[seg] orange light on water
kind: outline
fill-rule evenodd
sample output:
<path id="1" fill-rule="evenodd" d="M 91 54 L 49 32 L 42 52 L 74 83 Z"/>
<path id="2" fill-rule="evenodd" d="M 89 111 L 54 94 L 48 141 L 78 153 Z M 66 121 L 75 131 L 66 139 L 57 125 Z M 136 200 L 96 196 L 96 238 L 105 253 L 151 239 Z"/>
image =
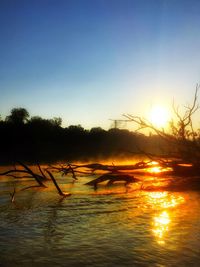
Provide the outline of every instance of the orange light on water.
<path id="1" fill-rule="evenodd" d="M 185 202 L 185 200 L 182 196 L 179 196 L 175 197 L 171 197 L 168 201 L 164 201 L 162 206 L 164 207 L 162 208 L 168 208 L 175 207 Z"/>
<path id="2" fill-rule="evenodd" d="M 185 200 L 183 196 L 179 195 L 170 194 L 167 192 L 149 192 L 148 195 L 148 203 L 151 205 L 155 206 L 159 208 L 170 208 L 175 207 L 185 202 Z"/>
<path id="3" fill-rule="evenodd" d="M 159 216 L 154 218 L 156 227 L 158 225 L 168 225 L 170 222 L 169 216 L 168 212 L 164 211 L 159 215 Z"/>
<path id="4" fill-rule="evenodd" d="M 153 218 L 152 226 L 152 230 L 153 234 L 156 239 L 157 243 L 160 245 L 165 245 L 166 235 L 167 235 L 169 231 L 170 225 L 172 221 L 170 217 L 172 212 L 172 209 L 176 208 L 180 205 L 185 202 L 185 201 L 184 197 L 178 194 L 174 194 L 166 192 L 150 192 L 149 191 L 147 200 L 148 204 L 152 206 L 152 208 L 161 209 L 162 211 Z"/>
<path id="5" fill-rule="evenodd" d="M 153 167 L 149 169 L 149 172 L 154 173 L 160 173 L 162 171 L 161 168 L 162 167 Z"/>
<path id="6" fill-rule="evenodd" d="M 160 173 L 161 171 L 161 167 L 160 167 L 158 162 L 154 161 L 152 161 L 147 164 L 149 166 L 146 171 L 152 173 Z"/>
<path id="7" fill-rule="evenodd" d="M 158 216 L 154 217 L 153 227 L 152 231 L 154 234 L 156 238 L 158 243 L 162 245 L 165 244 L 164 237 L 164 235 L 168 232 L 169 228 L 169 225 L 171 221 L 170 218 L 169 213 L 165 211 L 162 211 Z"/>
<path id="8" fill-rule="evenodd" d="M 172 170 L 172 168 L 160 166 L 159 162 L 155 161 L 151 161 L 153 162 L 149 162 L 148 165 L 147 163 L 148 167 L 146 170 L 148 172 L 153 174 L 160 173 Z"/>
<path id="9" fill-rule="evenodd" d="M 156 199 L 160 199 L 166 197 L 168 194 L 168 192 L 149 192 L 148 195 L 152 200 Z"/>
<path id="10" fill-rule="evenodd" d="M 151 165 L 158 165 L 160 164 L 156 161 L 152 161 L 148 164 Z"/>

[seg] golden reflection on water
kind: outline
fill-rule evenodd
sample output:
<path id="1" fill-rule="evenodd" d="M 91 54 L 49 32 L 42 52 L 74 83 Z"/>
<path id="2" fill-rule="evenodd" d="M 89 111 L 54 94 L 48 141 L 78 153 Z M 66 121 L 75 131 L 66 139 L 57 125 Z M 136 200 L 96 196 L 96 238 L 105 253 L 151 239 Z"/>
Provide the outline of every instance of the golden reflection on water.
<path id="1" fill-rule="evenodd" d="M 151 167 L 149 170 L 150 173 L 160 173 L 162 171 L 160 166 L 154 166 L 156 167 Z"/>
<path id="2" fill-rule="evenodd" d="M 159 215 L 154 217 L 153 227 L 152 231 L 155 237 L 158 244 L 163 245 L 165 244 L 165 236 L 169 229 L 169 225 L 171 221 L 170 218 L 169 212 L 165 211 L 164 211 L 159 214 Z"/>
<path id="3" fill-rule="evenodd" d="M 148 205 L 153 206 L 158 209 L 159 209 L 163 210 L 161 211 L 154 216 L 152 224 L 152 229 L 151 229 L 153 234 L 156 239 L 157 243 L 161 245 L 165 245 L 165 242 L 169 233 L 170 225 L 173 222 L 171 221 L 177 219 L 173 217 L 172 216 L 172 208 L 178 208 L 178 206 L 185 202 L 185 201 L 184 197 L 179 194 L 178 195 L 166 192 L 150 192 L 148 193 L 148 197 L 147 199 Z"/>
<path id="4" fill-rule="evenodd" d="M 168 192 L 149 192 L 148 195 L 148 201 L 147 199 L 148 205 L 152 205 L 157 208 L 172 208 L 177 206 L 183 203 L 184 203 L 185 200 L 184 197 L 180 195 L 176 195 Z"/>
<path id="5" fill-rule="evenodd" d="M 147 162 L 146 166 L 146 170 L 145 168 L 141 171 L 145 171 L 147 173 L 153 174 L 155 176 L 157 174 L 166 173 L 164 172 L 170 171 L 173 169 L 169 167 L 164 167 L 159 164 L 159 162 L 155 161 L 150 161 L 152 162 Z"/>

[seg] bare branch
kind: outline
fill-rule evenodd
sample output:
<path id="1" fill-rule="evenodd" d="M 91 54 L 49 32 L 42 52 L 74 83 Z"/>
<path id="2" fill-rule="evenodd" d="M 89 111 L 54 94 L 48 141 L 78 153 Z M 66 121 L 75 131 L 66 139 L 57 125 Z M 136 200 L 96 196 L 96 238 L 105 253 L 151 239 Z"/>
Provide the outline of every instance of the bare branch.
<path id="1" fill-rule="evenodd" d="M 61 194 L 62 197 L 66 197 L 72 195 L 69 193 L 62 192 L 62 191 L 56 181 L 56 180 L 52 174 L 49 170 L 46 170 L 54 184 L 60 196 Z"/>
<path id="2" fill-rule="evenodd" d="M 131 121 L 138 125 L 138 131 L 142 129 L 151 129 L 156 134 L 168 142 L 172 149 L 172 150 L 177 151 L 178 157 L 179 158 L 189 159 L 193 162 L 200 162 L 200 136 L 199 131 L 194 129 L 193 124 L 193 116 L 200 107 L 197 102 L 198 98 L 198 92 L 200 88 L 200 84 L 197 84 L 196 87 L 192 104 L 185 106 L 183 114 L 180 113 L 178 105 L 176 108 L 173 100 L 172 107 L 177 121 L 172 119 L 169 124 L 170 128 L 170 132 L 165 132 L 165 129 L 160 129 L 155 126 L 147 120 L 140 117 L 128 114 L 122 115 Z"/>
<path id="3" fill-rule="evenodd" d="M 40 173 L 43 175 L 41 176 L 47 180 L 49 179 L 47 177 L 41 168 L 42 167 L 38 164 L 37 163 L 38 169 L 39 167 Z"/>
<path id="4" fill-rule="evenodd" d="M 31 174 L 34 179 L 35 177 L 35 179 L 40 186 L 45 187 L 46 187 L 42 182 L 40 178 L 41 178 L 41 176 L 37 174 L 34 173 L 28 166 L 21 162 L 17 162 L 27 170 L 29 174 Z"/>

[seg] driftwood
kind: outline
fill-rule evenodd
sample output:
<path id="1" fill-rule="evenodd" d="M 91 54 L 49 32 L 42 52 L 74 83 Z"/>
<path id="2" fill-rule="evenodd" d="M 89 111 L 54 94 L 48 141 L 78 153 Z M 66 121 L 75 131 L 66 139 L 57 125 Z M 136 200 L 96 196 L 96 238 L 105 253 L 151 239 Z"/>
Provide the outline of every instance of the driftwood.
<path id="1" fill-rule="evenodd" d="M 131 175 L 125 174 L 112 174 L 110 173 L 102 175 L 101 176 L 85 184 L 88 185 L 94 186 L 94 188 L 97 188 L 97 185 L 100 183 L 107 181 L 107 184 L 108 186 L 111 185 L 117 181 L 124 181 L 126 185 L 130 183 L 132 183 L 139 182 L 140 180 Z"/>
<path id="2" fill-rule="evenodd" d="M 69 168 L 67 164 L 66 166 L 68 167 L 63 166 L 59 167 L 55 166 L 51 166 L 47 169 L 49 169 L 53 171 L 55 170 L 62 173 L 62 175 L 66 175 L 70 173 L 71 171 L 72 175 L 72 179 L 76 177 L 77 180 L 77 174 L 93 175 L 96 171 L 104 171 L 109 172 L 114 174 L 115 172 L 116 174 L 120 171 L 134 171 L 151 168 L 152 167 L 151 163 L 153 162 L 151 161 L 146 162 L 142 161 L 135 164 L 127 165 L 111 165 L 96 163 L 89 164 L 75 165 L 70 164 L 70 166 Z M 85 170 L 86 168 L 86 171 L 82 171 Z"/>
<path id="3" fill-rule="evenodd" d="M 130 183 L 135 183 L 139 182 L 142 183 L 140 189 L 145 190 L 149 190 L 139 179 L 135 178 L 135 174 L 144 175 L 148 175 L 156 177 L 165 177 L 166 179 L 170 178 L 170 183 L 167 188 L 170 190 L 174 190 L 174 188 L 183 187 L 187 187 L 187 183 L 192 182 L 192 189 L 196 183 L 196 188 L 200 188 L 200 165 L 192 163 L 182 159 L 171 159 L 166 157 L 156 157 L 152 155 L 149 156 L 150 161 L 141 161 L 135 164 L 125 165 L 110 165 L 97 163 L 77 165 L 69 165 L 76 173 L 78 169 L 80 173 L 84 172 L 92 174 L 99 174 L 100 176 L 85 184 L 92 186 L 96 189 L 99 184 L 105 182 L 109 186 L 116 182 L 122 182 L 126 185 Z M 66 168 L 63 166 L 59 171 L 59 167 L 56 167 L 57 171 L 64 173 Z M 191 180 L 191 177 L 195 177 L 195 181 Z M 156 190 L 159 188 L 157 186 Z M 159 187 L 160 189 L 163 187 Z"/>
<path id="4" fill-rule="evenodd" d="M 34 178 L 35 180 L 38 184 L 38 186 L 42 187 L 46 187 L 42 181 L 47 180 L 47 177 L 42 174 L 42 175 L 39 174 L 34 172 L 25 164 L 21 162 L 16 162 L 20 165 L 25 169 L 17 169 L 15 168 L 11 170 L 5 171 L 7 172 L 0 173 L 0 176 L 8 176 L 12 177 L 16 179 L 23 178 Z M 18 176 L 15 174 L 26 174 L 23 176 Z M 40 169 L 41 171 L 41 168 Z"/>
<path id="5" fill-rule="evenodd" d="M 24 169 L 19 169 L 15 168 L 2 173 L 0 175 L 12 177 L 16 179 L 24 177 L 33 178 L 37 183 L 37 185 L 33 185 L 23 188 L 18 192 L 33 188 L 40 187 L 45 188 L 47 187 L 44 182 L 51 179 L 58 193 L 62 197 L 66 197 L 72 195 L 67 192 L 63 192 L 56 180 L 52 172 L 53 171 L 66 175 L 71 174 L 73 179 L 77 181 L 77 174 L 86 175 L 93 175 L 99 174 L 100 176 L 85 184 L 91 186 L 93 186 L 95 190 L 99 184 L 105 182 L 107 186 L 110 186 L 117 182 L 124 182 L 125 186 L 131 183 L 138 183 L 142 184 L 140 189 L 145 190 L 149 190 L 149 187 L 143 187 L 142 180 L 135 178 L 135 174 L 139 173 L 141 175 L 146 174 L 156 176 L 165 176 L 169 175 L 170 179 L 170 183 L 166 189 L 173 190 L 179 187 L 182 188 L 187 188 L 187 183 L 192 185 L 192 188 L 200 188 L 200 165 L 192 163 L 188 163 L 186 160 L 178 159 L 156 158 L 151 155 L 149 161 L 141 161 L 135 164 L 125 165 L 113 165 L 96 163 L 76 165 L 74 164 L 68 164 L 60 166 L 51 166 L 43 170 L 39 164 L 37 166 L 39 171 L 35 172 L 28 166 L 21 162 L 17 162 Z M 11 202 L 15 201 L 16 192 L 15 187 L 11 194 Z M 152 171 L 156 166 L 158 171 L 153 174 Z M 158 189 L 162 189 L 161 185 Z M 177 176 L 177 178 L 170 178 L 173 177 Z M 191 179 L 192 176 L 196 179 Z M 151 185 L 150 190 L 153 188 Z"/>
<path id="6" fill-rule="evenodd" d="M 25 178 L 34 178 L 37 183 L 37 185 L 34 185 L 23 188 L 19 191 L 24 191 L 31 188 L 37 188 L 41 187 L 43 188 L 47 188 L 47 187 L 44 183 L 44 181 L 49 180 L 49 179 L 44 172 L 39 164 L 37 164 L 38 169 L 40 173 L 41 174 L 39 174 L 35 172 L 29 167 L 25 164 L 21 162 L 16 162 L 24 168 L 22 169 L 18 169 L 15 167 L 14 169 L 4 172 L 0 173 L 0 176 L 6 176 L 11 177 L 16 179 Z M 55 186 L 60 196 L 64 197 L 72 195 L 69 193 L 63 192 L 56 181 L 55 177 L 53 175 L 49 170 L 45 170 L 48 174 L 50 178 Z M 14 186 L 14 189 L 12 193 L 10 193 L 11 198 L 11 202 L 14 202 L 15 200 L 16 190 Z M 22 176 L 17 175 L 18 174 L 26 174 Z"/>
<path id="7" fill-rule="evenodd" d="M 164 158 L 164 159 L 156 157 L 152 158 L 152 155 L 150 161 L 141 161 L 135 164 L 125 165 L 110 165 L 97 163 L 91 164 L 74 165 L 70 165 L 71 172 L 72 174 L 72 178 L 74 178 L 74 173 L 86 174 L 86 175 L 90 174 L 94 174 L 96 171 L 105 172 L 109 173 L 114 175 L 114 174 L 118 175 L 120 171 L 124 174 L 136 173 L 145 174 L 152 174 L 152 167 L 160 167 L 161 171 L 160 173 L 162 174 L 162 171 L 165 171 L 165 176 L 166 174 L 173 175 L 185 175 L 183 176 L 192 175 L 200 175 L 200 165 L 191 163 L 181 159 L 168 159 Z M 69 168 L 61 167 L 56 167 L 52 166 L 48 168 L 62 173 L 62 175 L 67 175 L 69 172 Z M 83 171 L 84 168 L 87 171 Z M 77 180 L 77 174 L 76 177 Z"/>
<path id="8" fill-rule="evenodd" d="M 42 180 L 46 180 L 46 176 L 44 176 L 43 172 L 42 175 L 39 175 L 33 172 L 28 166 L 21 162 L 18 162 L 19 164 L 23 166 L 25 170 L 27 170 L 28 173 L 36 180 L 39 185 L 39 186 L 43 187 L 47 187 L 42 183 Z M 39 168 L 40 170 L 41 172 L 41 168 Z"/>
<path id="9" fill-rule="evenodd" d="M 83 167 L 87 165 L 83 165 L 67 164 L 61 164 L 63 165 L 56 166 L 48 165 L 50 166 L 46 169 L 48 170 L 52 170 L 50 171 L 61 173 L 62 176 L 67 176 L 68 174 L 72 174 L 72 178 L 75 180 L 78 180 L 77 175 L 83 174 L 86 175 L 91 175 L 91 172 L 87 171 L 80 170 L 81 168 L 85 168 Z"/>

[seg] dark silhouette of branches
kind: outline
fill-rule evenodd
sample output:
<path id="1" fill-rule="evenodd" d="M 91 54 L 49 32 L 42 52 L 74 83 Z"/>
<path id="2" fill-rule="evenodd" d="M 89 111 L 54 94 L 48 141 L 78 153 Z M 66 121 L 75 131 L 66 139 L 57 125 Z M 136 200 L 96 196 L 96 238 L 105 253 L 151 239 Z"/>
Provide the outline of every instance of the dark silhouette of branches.
<path id="1" fill-rule="evenodd" d="M 199 106 L 197 102 L 198 98 L 198 92 L 200 85 L 197 85 L 196 88 L 192 104 L 184 107 L 184 111 L 182 115 L 181 114 L 178 107 L 175 107 L 175 104 L 173 102 L 173 108 L 176 120 L 171 120 L 170 125 L 170 130 L 167 132 L 163 129 L 158 128 L 147 120 L 140 117 L 127 114 L 124 115 L 126 118 L 138 125 L 138 131 L 142 129 L 149 129 L 156 133 L 160 137 L 166 141 L 170 144 L 174 151 L 174 156 L 178 158 L 192 162 L 194 164 L 200 163 L 200 136 L 198 130 L 194 130 L 193 123 L 193 116 L 199 108 Z"/>
<path id="2" fill-rule="evenodd" d="M 52 173 L 48 170 L 46 170 L 54 184 L 60 196 L 65 197 L 72 195 L 69 193 L 63 192 L 56 181 L 56 180 Z"/>
<path id="3" fill-rule="evenodd" d="M 47 178 L 44 176 L 42 176 L 35 173 L 31 170 L 28 166 L 21 162 L 17 162 L 22 166 L 23 166 L 25 170 L 27 170 L 28 173 L 36 180 L 39 185 L 39 186 L 46 187 L 42 182 L 41 180 L 45 180 Z"/>
<path id="4" fill-rule="evenodd" d="M 194 141 L 196 140 L 197 134 L 194 130 L 193 126 L 193 122 L 192 117 L 195 112 L 199 109 L 199 104 L 197 103 L 198 95 L 198 91 L 200 87 L 200 85 L 197 85 L 196 88 L 194 97 L 192 105 L 189 105 L 185 106 L 185 110 L 183 115 L 180 114 L 179 109 L 178 107 L 175 107 L 174 101 L 173 104 L 173 110 L 175 114 L 178 119 L 177 123 L 175 125 L 174 121 L 171 122 L 171 126 L 173 135 L 183 140 L 190 139 L 191 139 Z"/>
<path id="5" fill-rule="evenodd" d="M 23 188 L 19 191 L 18 192 L 33 188 L 47 188 L 47 186 L 41 181 L 49 180 L 49 178 L 47 177 L 39 164 L 37 164 L 38 170 L 39 170 L 41 174 L 39 174 L 36 172 L 32 171 L 32 169 L 28 166 L 25 164 L 21 162 L 19 162 L 17 163 L 23 167 L 23 169 L 17 169 L 16 167 L 13 169 L 0 173 L 0 176 L 8 176 L 16 179 L 23 178 L 34 178 L 35 180 L 38 184 L 29 186 Z M 63 192 L 56 181 L 55 177 L 53 175 L 50 171 L 46 169 L 45 171 L 47 172 L 50 178 L 53 182 L 60 196 L 64 197 L 72 195 L 69 193 Z M 14 202 L 15 200 L 16 190 L 14 185 L 14 189 L 12 193 L 10 193 L 11 198 L 11 202 Z M 19 176 L 16 174 L 27 174 L 25 175 Z"/>
<path id="6" fill-rule="evenodd" d="M 39 175 L 39 174 L 34 172 L 25 164 L 21 162 L 18 162 L 18 164 L 22 166 L 25 169 L 19 169 L 15 168 L 11 170 L 5 171 L 7 172 L 0 173 L 0 176 L 8 176 L 12 177 L 16 179 L 21 178 L 34 178 L 35 180 L 38 184 L 38 186 L 42 187 L 46 187 L 42 181 L 46 180 L 47 178 L 47 177 L 43 175 Z M 19 176 L 15 175 L 18 174 L 25 174 L 27 175 Z M 41 170 L 41 168 L 39 165 L 39 169 Z"/>

